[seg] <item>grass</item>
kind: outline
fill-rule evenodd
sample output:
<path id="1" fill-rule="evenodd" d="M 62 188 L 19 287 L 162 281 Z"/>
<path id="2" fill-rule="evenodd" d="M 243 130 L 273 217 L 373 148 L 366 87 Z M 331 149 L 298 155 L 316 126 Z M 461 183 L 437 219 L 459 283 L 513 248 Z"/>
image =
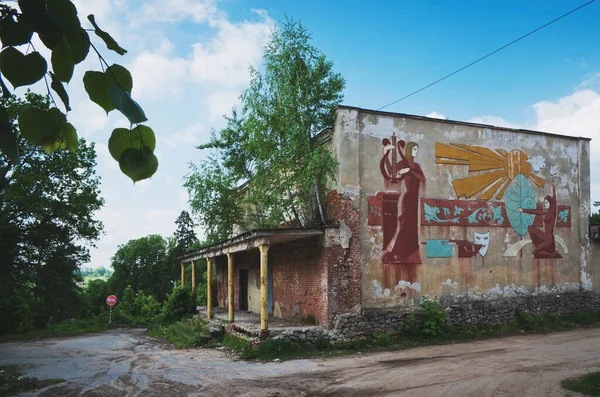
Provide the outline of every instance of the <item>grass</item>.
<path id="1" fill-rule="evenodd" d="M 398 350 L 428 345 L 459 343 L 524 333 L 547 333 L 567 330 L 584 327 L 592 327 L 600 325 L 600 311 L 559 315 L 533 316 L 522 313 L 518 315 L 517 320 L 512 323 L 482 326 L 464 325 L 452 327 L 447 327 L 433 336 L 426 334 L 420 328 L 408 329 L 404 328 L 393 334 L 380 334 L 373 337 L 359 337 L 348 343 L 331 343 L 325 338 L 320 338 L 312 345 L 295 343 L 279 339 L 269 339 L 259 344 L 256 348 L 252 348 L 250 344 L 233 336 L 227 335 L 224 342 L 230 349 L 239 353 L 241 359 L 271 360 L 276 358 L 284 360 L 320 356 L 336 356 L 361 352 L 387 350 Z"/>
<path id="2" fill-rule="evenodd" d="M 73 319 L 54 324 L 50 324 L 44 329 L 32 330 L 24 333 L 6 334 L 0 335 L 0 342 L 19 340 L 38 339 L 55 337 L 70 336 L 87 333 L 100 332 L 108 329 L 108 324 L 99 321 L 96 319 L 82 320 Z"/>
<path id="3" fill-rule="evenodd" d="M 28 391 L 36 390 L 48 386 L 66 381 L 63 379 L 41 379 L 29 377 L 24 377 L 22 372 L 20 372 L 17 366 L 0 366 L 0 397 L 11 396 Z"/>
<path id="4" fill-rule="evenodd" d="M 200 347 L 217 341 L 212 340 L 209 330 L 207 322 L 199 316 L 197 316 L 190 319 L 185 319 L 181 321 L 167 325 L 154 326 L 149 328 L 148 333 L 151 337 L 166 339 L 173 343 L 178 348 Z"/>
<path id="5" fill-rule="evenodd" d="M 569 390 L 593 396 L 600 396 L 600 372 L 594 372 L 580 377 L 567 379 L 562 381 L 561 384 L 563 387 Z"/>

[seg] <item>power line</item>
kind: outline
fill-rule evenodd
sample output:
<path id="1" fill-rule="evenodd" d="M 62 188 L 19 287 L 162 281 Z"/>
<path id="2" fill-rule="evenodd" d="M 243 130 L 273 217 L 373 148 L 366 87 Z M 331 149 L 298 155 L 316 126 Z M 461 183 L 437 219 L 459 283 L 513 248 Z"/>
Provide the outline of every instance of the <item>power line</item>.
<path id="1" fill-rule="evenodd" d="M 592 0 L 558 17 L 547 23 L 512 41 L 485 55 L 445 76 L 403 97 L 375 110 L 379 111 L 404 100 L 439 83 L 456 74 L 470 67 L 504 49 L 537 32 L 550 25 L 575 12 L 583 8 L 596 1 L 597 0 Z"/>

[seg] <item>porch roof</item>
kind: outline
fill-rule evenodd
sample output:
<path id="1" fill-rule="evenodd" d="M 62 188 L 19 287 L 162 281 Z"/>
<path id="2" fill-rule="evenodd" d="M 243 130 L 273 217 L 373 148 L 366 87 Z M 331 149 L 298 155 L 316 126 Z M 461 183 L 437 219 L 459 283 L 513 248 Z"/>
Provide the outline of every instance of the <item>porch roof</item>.
<path id="1" fill-rule="evenodd" d="M 183 264 L 201 259 L 218 256 L 252 249 L 264 244 L 269 245 L 273 245 L 292 241 L 304 238 L 316 236 L 324 234 L 325 228 L 280 228 L 278 229 L 266 229 L 254 230 L 235 236 L 231 238 L 190 252 L 183 255 L 178 258 Z"/>

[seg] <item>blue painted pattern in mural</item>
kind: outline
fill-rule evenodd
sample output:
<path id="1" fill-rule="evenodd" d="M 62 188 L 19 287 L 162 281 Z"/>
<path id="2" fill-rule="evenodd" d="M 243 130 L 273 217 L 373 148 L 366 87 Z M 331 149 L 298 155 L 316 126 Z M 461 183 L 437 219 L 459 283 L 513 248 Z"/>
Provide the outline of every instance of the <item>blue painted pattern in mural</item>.
<path id="1" fill-rule="evenodd" d="M 428 239 L 426 247 L 426 253 L 427 257 L 432 258 L 444 258 L 453 257 L 454 253 L 453 245 L 449 244 L 449 240 L 436 240 Z"/>
<path id="2" fill-rule="evenodd" d="M 487 224 L 500 224 L 504 223 L 505 219 L 502 215 L 502 208 L 499 204 L 495 206 L 491 204 L 486 208 L 480 208 L 471 213 L 467 218 L 470 224 L 476 223 L 483 222 Z"/>
<path id="3" fill-rule="evenodd" d="M 559 218 L 559 222 L 563 222 L 566 223 L 568 218 L 569 210 L 567 209 L 564 210 L 559 212 L 558 216 Z"/>
<path id="4" fill-rule="evenodd" d="M 522 174 L 518 174 L 509 185 L 505 193 L 505 207 L 509 222 L 511 226 L 519 236 L 524 236 L 528 231 L 528 227 L 534 223 L 535 216 L 534 215 L 516 211 L 518 208 L 529 209 L 536 209 L 536 196 L 531 182 Z"/>
<path id="5" fill-rule="evenodd" d="M 424 219 L 428 222 L 432 222 L 430 221 L 441 223 L 451 222 L 454 223 L 458 223 L 460 217 L 455 218 L 451 219 L 440 219 L 438 215 L 440 211 L 439 207 L 435 206 L 431 206 L 426 203 L 423 203 L 424 215 Z"/>

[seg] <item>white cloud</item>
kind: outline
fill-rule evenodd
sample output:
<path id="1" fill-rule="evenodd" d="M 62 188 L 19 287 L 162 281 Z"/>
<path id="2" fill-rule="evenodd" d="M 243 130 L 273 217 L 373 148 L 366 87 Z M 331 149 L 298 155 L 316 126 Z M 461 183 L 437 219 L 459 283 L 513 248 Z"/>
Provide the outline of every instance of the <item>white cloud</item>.
<path id="1" fill-rule="evenodd" d="M 600 93 L 589 89 L 580 89 L 570 95 L 563 97 L 556 101 L 541 101 L 532 105 L 535 115 L 535 121 L 528 125 L 521 125 L 510 122 L 501 117 L 495 116 L 481 116 L 473 118 L 470 122 L 513 128 L 522 128 L 570 136 L 591 138 L 590 149 L 591 159 L 590 163 L 591 173 L 591 195 L 593 200 L 600 200 L 600 172 L 596 171 L 600 169 Z M 591 87 L 600 77 L 600 72 L 586 79 L 579 87 Z"/>
<path id="2" fill-rule="evenodd" d="M 230 113 L 233 107 L 240 104 L 239 96 L 240 92 L 237 90 L 220 90 L 208 94 L 205 100 L 209 115 L 209 119 L 212 123 L 222 119 L 223 115 Z"/>
<path id="3" fill-rule="evenodd" d="M 215 0 L 171 0 L 168 2 L 161 0 L 153 0 L 143 4 L 140 10 L 140 18 L 149 22 L 177 22 L 185 20 L 191 20 L 197 23 L 201 23 L 206 21 L 210 21 L 220 14 Z"/>
<path id="4" fill-rule="evenodd" d="M 426 117 L 432 118 L 443 119 L 448 119 L 442 114 L 440 114 L 434 111 L 427 114 L 426 113 Z"/>
<path id="5" fill-rule="evenodd" d="M 160 137 L 158 138 L 161 143 L 163 143 L 172 148 L 177 148 L 183 146 L 193 146 L 197 145 L 201 143 L 200 138 L 203 134 L 206 134 L 208 130 L 207 127 L 199 122 L 197 122 L 185 128 L 182 132 L 175 132 L 165 136 L 164 138 Z"/>
<path id="6" fill-rule="evenodd" d="M 597 90 L 600 89 L 600 72 L 592 74 L 582 81 L 575 89 L 577 91 L 587 89 L 593 89 Z"/>
<path id="7" fill-rule="evenodd" d="M 508 121 L 501 117 L 495 116 L 485 115 L 487 116 L 481 116 L 470 119 L 468 122 L 491 125 L 495 126 L 508 128 L 519 129 L 524 128 L 523 126 Z"/>
<path id="8" fill-rule="evenodd" d="M 135 96 L 144 97 L 147 101 L 162 100 L 168 95 L 180 97 L 183 90 L 182 84 L 186 77 L 186 73 L 188 66 L 186 61 L 182 58 L 161 54 L 162 50 L 157 52 L 143 51 L 134 60 L 131 66 L 131 70 L 132 76 L 135 76 L 134 87 L 132 94 Z"/>
<path id="9" fill-rule="evenodd" d="M 544 101 L 532 105 L 538 119 L 533 129 L 560 134 L 581 137 L 591 138 L 590 148 L 591 196 L 593 200 L 600 200 L 600 160 L 600 93 L 589 90 L 583 90 L 562 98 L 556 102 Z"/>
<path id="10" fill-rule="evenodd" d="M 256 11 L 264 19 L 259 23 L 252 23 L 247 21 L 236 24 L 223 19 L 216 22 L 219 31 L 215 37 L 207 43 L 196 43 L 192 45 L 193 51 L 190 68 L 190 78 L 197 83 L 211 85 L 215 84 L 228 88 L 237 88 L 248 84 L 251 79 L 247 68 L 251 65 L 257 65 L 261 59 L 264 45 L 268 40 L 272 30 L 273 22 L 265 13 Z"/>

